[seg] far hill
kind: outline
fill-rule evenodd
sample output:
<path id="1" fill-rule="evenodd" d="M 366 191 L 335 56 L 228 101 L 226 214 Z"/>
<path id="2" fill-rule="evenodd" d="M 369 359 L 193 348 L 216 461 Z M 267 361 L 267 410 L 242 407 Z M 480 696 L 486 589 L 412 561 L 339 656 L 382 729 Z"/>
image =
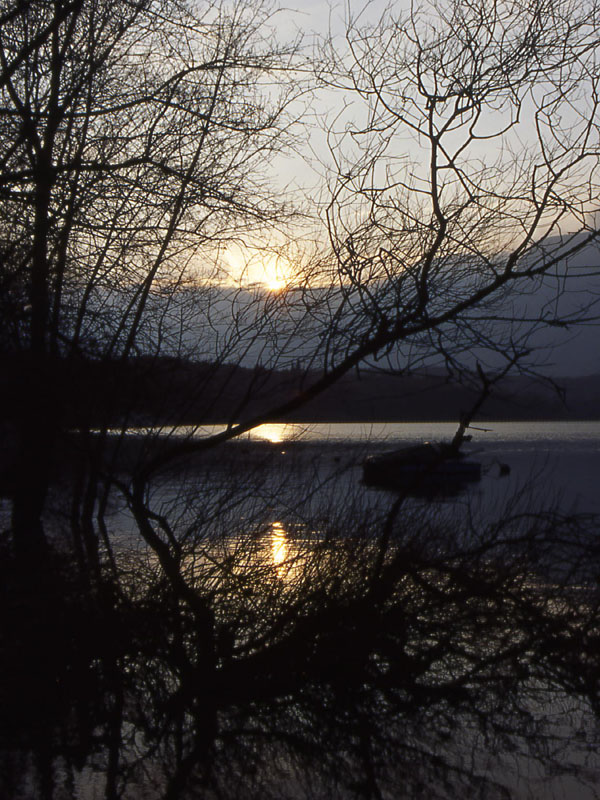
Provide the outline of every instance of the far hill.
<path id="1" fill-rule="evenodd" d="M 295 369 L 279 371 L 222 364 L 198 363 L 167 358 L 153 359 L 142 357 L 126 362 L 56 361 L 49 365 L 47 374 L 34 381 L 26 362 L 16 357 L 5 357 L 0 364 L 0 415 L 7 421 L 21 413 L 24 395 L 43 386 L 45 395 L 68 426 L 75 427 L 118 423 L 126 418 L 130 424 L 211 424 L 246 420 L 288 399 L 309 386 L 317 377 L 317 373 Z M 366 370 L 344 376 L 333 386 L 288 417 L 289 421 L 312 422 L 457 420 L 474 402 L 475 392 L 432 372 L 400 376 Z M 479 417 L 498 420 L 559 420 L 600 419 L 600 374 L 556 381 L 564 391 L 562 395 L 549 385 L 521 377 L 506 379 L 487 400 Z"/>

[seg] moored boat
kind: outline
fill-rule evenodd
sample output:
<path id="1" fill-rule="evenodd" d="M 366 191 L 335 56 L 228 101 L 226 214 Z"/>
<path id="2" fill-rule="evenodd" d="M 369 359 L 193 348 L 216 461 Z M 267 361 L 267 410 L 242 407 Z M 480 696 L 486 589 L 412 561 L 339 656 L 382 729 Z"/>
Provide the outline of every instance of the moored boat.
<path id="1" fill-rule="evenodd" d="M 368 485 L 407 489 L 456 489 L 467 483 L 479 481 L 481 477 L 481 463 L 465 458 L 463 454 L 450 444 L 426 442 L 421 445 L 407 447 L 385 453 L 367 457 L 363 463 L 363 481 Z"/>

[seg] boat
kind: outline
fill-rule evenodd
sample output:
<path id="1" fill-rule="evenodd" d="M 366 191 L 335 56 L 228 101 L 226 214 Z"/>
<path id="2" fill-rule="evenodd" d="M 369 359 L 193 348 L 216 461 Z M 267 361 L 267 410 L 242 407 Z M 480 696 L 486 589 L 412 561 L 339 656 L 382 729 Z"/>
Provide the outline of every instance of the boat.
<path id="1" fill-rule="evenodd" d="M 468 459 L 454 445 L 441 442 L 426 442 L 422 444 L 403 448 L 376 455 L 368 456 L 363 463 L 363 481 L 366 485 L 400 489 L 414 493 L 456 492 L 463 488 L 465 484 L 480 481 L 482 472 L 480 462 Z"/>

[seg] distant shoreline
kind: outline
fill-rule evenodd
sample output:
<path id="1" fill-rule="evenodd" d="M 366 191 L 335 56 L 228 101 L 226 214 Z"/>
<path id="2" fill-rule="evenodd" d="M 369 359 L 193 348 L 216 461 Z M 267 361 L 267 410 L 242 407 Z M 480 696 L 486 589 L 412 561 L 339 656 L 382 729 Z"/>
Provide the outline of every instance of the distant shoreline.
<path id="1" fill-rule="evenodd" d="M 322 372 L 299 369 L 275 370 L 163 358 L 154 360 L 141 357 L 128 361 L 74 362 L 62 359 L 49 360 L 47 374 L 33 378 L 28 364 L 15 356 L 0 360 L 0 409 L 5 422 L 20 418 L 28 396 L 40 386 L 51 401 L 63 428 L 118 427 L 123 420 L 134 420 L 138 426 L 227 424 L 264 417 L 274 421 L 269 411 L 285 405 L 310 389 L 322 376 Z M 301 424 L 324 423 L 425 422 L 429 421 L 456 422 L 474 405 L 478 397 L 478 389 L 449 381 L 447 376 L 435 371 L 400 375 L 366 369 L 345 375 L 317 396 L 308 399 L 294 411 L 276 421 Z M 492 392 L 477 416 L 480 421 L 583 421 L 600 419 L 600 373 L 548 382 L 524 376 L 507 377 Z"/>

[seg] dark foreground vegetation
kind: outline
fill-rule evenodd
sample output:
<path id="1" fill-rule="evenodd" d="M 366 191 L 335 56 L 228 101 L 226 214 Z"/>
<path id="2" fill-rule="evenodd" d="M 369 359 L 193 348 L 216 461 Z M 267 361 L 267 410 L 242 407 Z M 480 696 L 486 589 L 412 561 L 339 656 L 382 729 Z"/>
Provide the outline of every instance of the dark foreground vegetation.
<path id="1" fill-rule="evenodd" d="M 597 535 L 579 520 L 558 514 L 511 515 L 485 525 L 474 519 L 457 530 L 455 518 L 397 507 L 383 518 L 363 517 L 346 503 L 346 509 L 323 520 L 317 532 L 290 518 L 276 523 L 257 514 L 237 529 L 191 525 L 167 580 L 152 553 L 120 546 L 106 559 L 94 560 L 89 540 L 80 536 L 73 556 L 72 531 L 41 559 L 15 560 L 3 545 L 0 624 L 3 676 L 0 692 L 0 786 L 3 796 L 21 800 L 95 796 L 114 800 L 158 798 L 393 798 L 477 796 L 486 797 L 548 797 L 594 797 L 599 784 L 598 735 L 600 648 Z M 273 539 L 286 531 L 287 557 L 274 559 Z"/>

